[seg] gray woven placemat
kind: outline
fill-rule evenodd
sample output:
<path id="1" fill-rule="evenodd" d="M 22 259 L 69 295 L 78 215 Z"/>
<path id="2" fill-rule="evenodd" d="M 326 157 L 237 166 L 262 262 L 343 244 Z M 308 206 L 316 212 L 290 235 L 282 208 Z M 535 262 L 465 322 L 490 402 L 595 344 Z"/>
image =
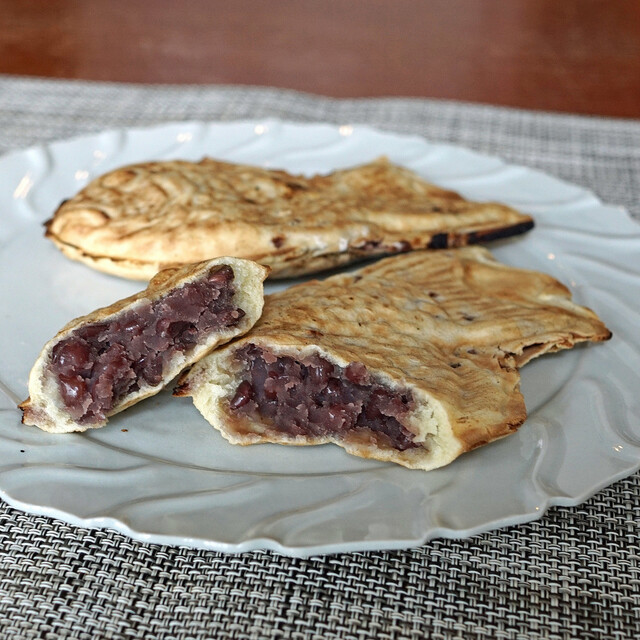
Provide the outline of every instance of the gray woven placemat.
<path id="1" fill-rule="evenodd" d="M 539 521 L 462 541 L 439 540 L 410 551 L 357 553 L 302 560 L 259 551 L 231 557 L 219 553 L 137 543 L 113 531 L 79 529 L 51 518 L 32 516 L 0 504 L 0 639 L 174 638 L 183 640 L 213 638 L 374 639 L 475 638 L 501 639 L 640 638 L 640 473 L 611 486 L 577 508 L 554 508 Z M 232 87 L 141 87 L 0 77 L 0 153 L 37 143 L 110 128 L 183 120 L 222 120 L 273 117 L 291 120 L 360 123 L 462 145 L 540 169 L 593 190 L 605 201 L 626 206 L 634 216 L 640 217 L 640 122 L 536 113 L 439 101 L 400 99 L 334 100 L 275 90 Z"/>

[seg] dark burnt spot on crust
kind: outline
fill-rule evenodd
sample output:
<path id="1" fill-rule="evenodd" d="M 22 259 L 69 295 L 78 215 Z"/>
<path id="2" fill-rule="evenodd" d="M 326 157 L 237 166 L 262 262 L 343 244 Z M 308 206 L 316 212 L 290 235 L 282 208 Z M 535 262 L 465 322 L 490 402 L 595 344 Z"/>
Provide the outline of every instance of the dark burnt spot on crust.
<path id="1" fill-rule="evenodd" d="M 534 223 L 533 219 L 510 226 L 486 231 L 475 231 L 468 234 L 467 241 L 470 244 L 496 240 L 506 238 L 523 233 L 530 230 L 534 227 Z"/>
<path id="2" fill-rule="evenodd" d="M 461 364 L 460 362 L 452 362 L 454 363 L 449 363 L 449 366 L 454 369 L 460 368 Z"/>
<path id="3" fill-rule="evenodd" d="M 474 244 L 502 239 L 521 234 L 534 228 L 534 220 L 528 220 L 523 222 L 500 228 L 481 231 L 473 231 L 468 233 L 456 234 L 438 233 L 433 235 L 427 244 L 425 248 L 434 249 L 442 249 L 465 246 L 469 244 Z"/>
<path id="4" fill-rule="evenodd" d="M 281 248 L 284 245 L 285 241 L 285 237 L 281 235 L 277 235 L 279 236 L 274 236 L 271 240 L 272 244 L 277 248 Z"/>
<path id="5" fill-rule="evenodd" d="M 448 234 L 444 233 L 437 233 L 439 234 L 434 234 L 427 244 L 427 248 L 436 249 L 443 249 L 449 247 L 449 241 Z"/>

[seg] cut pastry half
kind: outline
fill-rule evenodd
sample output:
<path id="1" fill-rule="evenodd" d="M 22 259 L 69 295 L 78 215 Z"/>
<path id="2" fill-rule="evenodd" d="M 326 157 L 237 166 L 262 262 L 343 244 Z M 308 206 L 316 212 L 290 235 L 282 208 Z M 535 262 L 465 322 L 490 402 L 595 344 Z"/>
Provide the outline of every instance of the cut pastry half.
<path id="1" fill-rule="evenodd" d="M 156 394 L 182 370 L 219 345 L 247 331 L 260 316 L 263 305 L 263 281 L 268 273 L 266 268 L 246 260 L 224 257 L 200 263 L 162 271 L 155 276 L 144 291 L 72 321 L 44 346 L 29 376 L 29 398 L 22 403 L 23 423 L 56 433 L 78 431 L 105 426 L 108 418 L 147 397 Z"/>
<path id="2" fill-rule="evenodd" d="M 412 468 L 427 470 L 447 465 L 461 454 L 514 432 L 526 419 L 525 403 L 519 388 L 519 367 L 541 354 L 572 347 L 580 342 L 606 340 L 612 334 L 592 311 L 573 302 L 569 290 L 549 275 L 509 267 L 496 261 L 484 247 L 469 247 L 437 252 L 415 252 L 383 260 L 358 271 L 292 287 L 266 297 L 263 315 L 250 332 L 201 360 L 182 376 L 175 395 L 191 396 L 200 413 L 232 443 L 245 445 L 266 442 L 296 445 L 335 443 L 357 456 L 394 462 Z"/>

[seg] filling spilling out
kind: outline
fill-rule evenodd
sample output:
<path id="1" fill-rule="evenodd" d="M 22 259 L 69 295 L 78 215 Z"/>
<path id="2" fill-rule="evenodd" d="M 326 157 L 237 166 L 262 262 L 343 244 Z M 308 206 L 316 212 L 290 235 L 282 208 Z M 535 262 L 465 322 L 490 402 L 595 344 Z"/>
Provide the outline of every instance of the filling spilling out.
<path id="1" fill-rule="evenodd" d="M 188 283 L 159 299 L 127 311 L 111 319 L 81 327 L 54 346 L 49 368 L 57 380 L 62 400 L 70 416 L 82 425 L 100 422 L 121 399 L 145 386 L 158 386 L 175 354 L 186 354 L 211 333 L 237 325 L 245 313 L 234 305 L 233 270 L 227 265 L 218 265 L 209 270 L 201 279 Z"/>
<path id="2" fill-rule="evenodd" d="M 249 343 L 234 354 L 244 374 L 228 404 L 232 414 L 255 420 L 286 436 L 327 437 L 349 441 L 367 441 L 379 447 L 402 451 L 422 446 L 414 441 L 415 435 L 405 426 L 415 403 L 409 390 L 394 390 L 372 379 L 364 364 L 354 362 L 345 367 L 335 365 L 317 354 L 300 360 L 293 357 L 273 354 L 268 350 Z"/>

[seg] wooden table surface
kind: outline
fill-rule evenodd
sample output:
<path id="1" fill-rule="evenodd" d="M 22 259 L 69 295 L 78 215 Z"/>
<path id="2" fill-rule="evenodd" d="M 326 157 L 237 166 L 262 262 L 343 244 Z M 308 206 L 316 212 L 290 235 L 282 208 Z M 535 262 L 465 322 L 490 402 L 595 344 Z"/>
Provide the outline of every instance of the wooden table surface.
<path id="1" fill-rule="evenodd" d="M 0 0 L 0 73 L 143 83 L 195 83 L 275 86 L 338 97 L 403 96 L 446 98 L 525 108 L 640 118 L 640 5 L 639 1 L 581 0 L 194 0 Z"/>

